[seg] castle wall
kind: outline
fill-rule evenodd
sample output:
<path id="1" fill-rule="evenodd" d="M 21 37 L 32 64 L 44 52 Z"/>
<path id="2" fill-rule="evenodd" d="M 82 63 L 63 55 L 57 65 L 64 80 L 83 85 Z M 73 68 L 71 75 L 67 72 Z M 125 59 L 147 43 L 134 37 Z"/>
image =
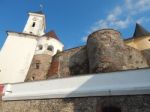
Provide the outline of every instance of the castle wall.
<path id="1" fill-rule="evenodd" d="M 111 107 L 115 108 L 116 111 L 113 112 L 149 112 L 150 110 L 150 95 L 136 95 L 134 96 L 117 96 L 99 97 L 94 97 L 76 98 L 57 99 L 35 100 L 17 101 L 6 101 L 4 102 L 0 101 L 0 112 L 105 112 L 107 111 L 103 111 L 107 108 L 112 109 Z"/>
<path id="2" fill-rule="evenodd" d="M 148 57 L 144 56 L 146 55 L 144 54 L 140 51 L 131 47 L 127 46 L 125 46 L 125 47 L 122 52 L 123 52 L 123 62 L 124 60 L 123 70 L 137 69 L 141 68 L 145 68 L 150 67 L 150 64 L 149 66 L 147 59 L 148 61 Z"/>
<path id="3" fill-rule="evenodd" d="M 123 68 L 122 66 L 124 65 L 123 58 L 123 54 L 124 56 L 122 49 L 124 48 L 124 44 L 120 37 L 120 33 L 119 32 L 114 30 L 109 29 L 107 30 L 100 30 L 95 32 L 90 35 L 89 35 L 87 43 L 87 47 L 89 62 L 90 69 L 90 73 L 107 72 L 114 71 L 123 70 Z"/>
<path id="4" fill-rule="evenodd" d="M 27 35 L 19 33 L 12 32 L 8 32 L 8 36 L 4 45 L 1 51 L 0 56 L 0 83 L 9 83 L 24 82 L 25 79 L 31 63 L 34 53 L 36 47 L 37 41 L 35 36 Z"/>
<path id="5" fill-rule="evenodd" d="M 90 69 L 90 73 L 109 72 L 124 70 L 135 69 L 140 68 L 144 68 L 149 67 L 147 63 L 147 61 L 141 52 L 133 48 L 126 46 L 120 36 L 120 34 L 119 32 L 114 30 L 109 29 L 107 30 L 100 30 L 93 33 L 88 37 L 87 47 L 89 62 Z"/>
<path id="6" fill-rule="evenodd" d="M 48 69 L 49 69 L 51 62 L 52 56 L 47 54 L 41 54 L 37 55 L 34 55 L 32 62 L 30 66 L 30 69 L 29 70 L 25 81 L 31 81 L 35 80 L 33 81 L 38 80 L 46 80 L 47 78 Z"/>
<path id="7" fill-rule="evenodd" d="M 121 39 L 120 34 L 119 32 L 111 29 L 107 29 L 109 30 L 100 30 L 93 33 L 88 37 L 88 41 L 86 46 L 75 48 L 65 51 L 62 52 L 54 56 L 52 62 L 51 66 L 49 70 L 48 77 L 51 78 L 63 77 L 76 75 L 83 74 L 96 73 L 105 72 L 109 72 L 126 70 L 142 68 L 145 68 L 149 67 L 146 57 L 138 50 L 128 46 L 124 44 L 123 40 Z"/>
<path id="8" fill-rule="evenodd" d="M 145 57 L 146 58 L 149 65 L 150 67 L 150 49 L 146 49 L 148 50 L 143 50 L 142 52 Z"/>
<path id="9" fill-rule="evenodd" d="M 68 50 L 64 51 L 61 53 L 59 53 L 53 57 L 52 63 L 50 68 L 49 71 L 48 76 L 49 78 L 56 77 L 64 77 L 76 75 L 83 74 L 87 74 L 89 69 L 88 64 L 88 60 L 87 55 L 86 46 L 80 46 L 82 47 L 75 48 Z"/>

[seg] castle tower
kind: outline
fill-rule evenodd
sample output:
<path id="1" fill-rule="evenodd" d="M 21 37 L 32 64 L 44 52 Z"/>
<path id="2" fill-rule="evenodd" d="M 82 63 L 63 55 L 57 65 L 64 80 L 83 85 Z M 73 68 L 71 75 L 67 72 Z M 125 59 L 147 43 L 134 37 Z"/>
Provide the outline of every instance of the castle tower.
<path id="1" fill-rule="evenodd" d="M 41 11 L 32 13 L 30 11 L 29 16 L 29 17 L 26 24 L 24 29 L 23 32 L 24 33 L 30 34 L 34 35 L 41 36 L 43 35 L 46 28 L 45 19 L 45 15 L 41 12 L 43 11 Z"/>
<path id="2" fill-rule="evenodd" d="M 43 37 L 38 38 L 38 42 L 35 54 L 47 54 L 52 56 L 56 54 L 58 52 L 64 51 L 63 50 L 64 45 L 62 43 L 59 39 L 57 35 L 54 31 L 50 31 L 48 32 L 42 36 Z"/>
<path id="3" fill-rule="evenodd" d="M 25 25 L 23 32 L 8 32 L 8 35 L 5 43 L 1 51 L 0 60 L 0 83 L 11 83 L 22 82 L 26 79 L 28 81 L 33 80 L 37 80 L 46 79 L 47 74 L 49 67 L 50 66 L 52 57 L 58 52 L 63 51 L 64 44 L 63 46 L 62 42 L 59 39 L 54 31 L 51 31 L 47 33 L 45 33 L 46 25 L 45 20 L 45 16 L 41 11 L 39 12 L 29 13 L 29 16 L 26 24 Z"/>
<path id="4" fill-rule="evenodd" d="M 47 78 L 47 76 L 49 68 L 51 65 L 51 61 L 53 56 L 57 53 L 63 51 L 63 49 L 64 45 L 62 44 L 54 31 L 49 31 L 49 32 L 45 34 L 39 38 L 38 37 L 38 41 L 34 57 L 33 58 L 31 65 L 29 70 L 25 81 L 42 80 L 48 79 Z"/>

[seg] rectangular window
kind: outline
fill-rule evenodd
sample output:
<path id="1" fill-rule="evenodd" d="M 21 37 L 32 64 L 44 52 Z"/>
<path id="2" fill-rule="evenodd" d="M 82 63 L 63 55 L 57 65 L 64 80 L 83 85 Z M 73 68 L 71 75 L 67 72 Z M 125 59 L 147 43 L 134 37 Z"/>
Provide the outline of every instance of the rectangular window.
<path id="1" fill-rule="evenodd" d="M 35 22 L 33 22 L 32 27 L 35 27 Z"/>
<path id="2" fill-rule="evenodd" d="M 40 63 L 36 63 L 36 69 L 39 69 L 40 67 Z"/>

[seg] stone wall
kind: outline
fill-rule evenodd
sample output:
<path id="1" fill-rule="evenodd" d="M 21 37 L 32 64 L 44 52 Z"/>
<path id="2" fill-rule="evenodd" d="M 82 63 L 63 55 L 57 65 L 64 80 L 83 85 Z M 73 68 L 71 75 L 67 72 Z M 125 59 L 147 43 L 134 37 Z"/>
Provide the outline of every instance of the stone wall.
<path id="1" fill-rule="evenodd" d="M 123 53 L 123 58 L 124 64 L 123 69 L 125 70 L 134 69 L 145 68 L 150 67 L 150 65 L 148 65 L 148 61 L 147 60 L 148 58 L 143 54 L 139 51 L 138 50 L 131 47 L 125 46 L 124 50 L 122 51 Z"/>
<path id="2" fill-rule="evenodd" d="M 143 50 L 142 52 L 145 57 L 146 58 L 149 65 L 150 67 L 150 49 L 146 49 L 148 50 Z"/>
<path id="3" fill-rule="evenodd" d="M 107 30 L 100 30 L 95 32 L 90 35 L 89 35 L 87 43 L 87 47 L 89 62 L 90 69 L 90 73 L 106 72 L 122 70 L 122 66 L 124 65 L 123 58 L 124 53 L 123 55 L 122 49 L 124 48 L 124 44 L 121 38 L 120 39 L 120 34 L 119 32 L 114 30 L 109 29 Z"/>
<path id="4" fill-rule="evenodd" d="M 34 57 L 27 76 L 26 81 L 37 80 L 43 80 L 49 78 L 53 78 L 66 77 L 83 74 L 102 72 L 109 72 L 123 70 L 136 69 L 141 68 L 145 68 L 150 66 L 150 62 L 149 58 L 150 50 L 148 50 L 141 52 L 133 48 L 126 46 L 120 36 L 120 32 L 110 29 L 105 30 L 100 30 L 93 33 L 88 37 L 87 45 L 67 50 L 57 54 L 53 58 L 51 63 L 51 56 L 47 55 L 35 55 Z M 74 98 L 58 99 L 37 100 L 15 101 L 8 101 L 4 102 L 0 101 L 0 112 L 107 112 L 106 109 L 111 109 L 115 112 L 150 112 L 150 95 L 135 95 L 133 96 L 119 96 L 97 97 Z"/>
<path id="5" fill-rule="evenodd" d="M 29 70 L 25 81 L 41 80 L 43 80 L 47 79 L 47 75 L 49 67 L 50 67 L 51 59 L 52 59 L 51 55 L 45 54 L 36 54 L 38 55 L 34 55 L 31 65 Z"/>
<path id="6" fill-rule="evenodd" d="M 149 67 L 147 59 L 145 59 L 149 57 L 142 56 L 144 55 L 139 51 L 131 47 L 125 45 L 123 40 L 122 40 L 119 32 L 115 30 L 111 29 L 99 30 L 91 34 L 88 38 L 87 45 L 67 50 L 62 52 L 58 54 L 53 57 L 51 66 L 48 73 L 48 77 L 51 78 L 65 77 L 70 76 L 84 74 L 94 73 L 109 72 L 126 70 L 142 68 L 146 68 Z M 149 51 L 145 52 L 148 54 Z"/>
<path id="7" fill-rule="evenodd" d="M 93 33 L 88 37 L 87 46 L 88 57 L 89 61 L 90 73 L 109 72 L 124 70 L 135 69 L 140 68 L 144 68 L 149 67 L 147 63 L 147 61 L 141 52 L 133 48 L 126 46 L 121 38 L 120 34 L 118 31 L 110 29 L 106 29 L 104 30 L 100 30 Z"/>
<path id="8" fill-rule="evenodd" d="M 76 75 L 85 74 L 89 73 L 88 60 L 87 55 L 86 46 L 83 46 L 75 48 L 68 50 L 64 51 L 60 53 L 59 53 L 53 57 L 50 69 L 49 70 L 48 76 L 49 78 L 64 77 Z"/>
<path id="9" fill-rule="evenodd" d="M 150 95 L 140 95 L 138 96 L 116 96 L 98 97 L 93 97 L 79 98 L 75 98 L 57 99 L 37 100 L 16 101 L 9 101 L 1 102 L 0 100 L 0 112 L 107 112 L 107 109 L 111 110 L 110 112 L 150 112 Z"/>

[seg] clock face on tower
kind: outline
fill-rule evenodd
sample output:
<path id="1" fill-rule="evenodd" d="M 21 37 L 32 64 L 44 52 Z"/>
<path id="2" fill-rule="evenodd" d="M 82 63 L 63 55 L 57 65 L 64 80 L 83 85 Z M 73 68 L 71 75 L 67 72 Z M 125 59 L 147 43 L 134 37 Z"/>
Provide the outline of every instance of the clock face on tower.
<path id="1" fill-rule="evenodd" d="M 35 17 L 31 20 L 36 21 L 38 19 Z"/>

